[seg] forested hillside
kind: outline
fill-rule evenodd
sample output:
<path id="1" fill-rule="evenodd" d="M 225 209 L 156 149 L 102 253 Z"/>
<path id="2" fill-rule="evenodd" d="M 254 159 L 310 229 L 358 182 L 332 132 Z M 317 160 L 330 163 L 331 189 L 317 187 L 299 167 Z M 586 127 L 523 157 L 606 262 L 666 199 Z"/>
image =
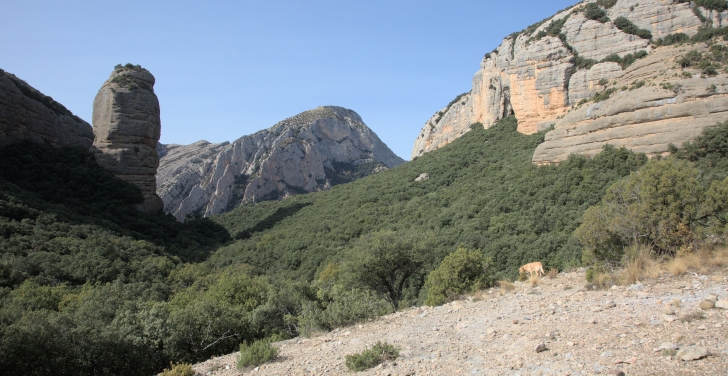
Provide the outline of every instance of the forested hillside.
<path id="1" fill-rule="evenodd" d="M 688 196 L 679 192 L 698 192 L 706 204 L 694 207 L 695 215 L 683 216 L 690 208 L 675 200 L 676 216 L 668 212 L 670 237 L 691 229 L 691 241 L 724 235 L 727 207 L 728 123 L 709 129 L 701 138 L 681 149 L 673 148 L 673 157 L 648 162 L 646 156 L 608 146 L 594 158 L 572 156 L 560 165 L 536 166 L 530 162 L 534 149 L 543 141 L 544 133 L 525 135 L 518 132 L 516 119 L 510 116 L 487 130 L 478 124 L 456 141 L 396 168 L 321 192 L 243 207 L 220 216 L 179 223 L 167 216 L 138 213 L 132 207 L 143 198 L 137 189 L 98 167 L 89 152 L 70 148 L 53 149 L 24 143 L 0 151 L 0 362 L 6 375 L 70 375 L 153 374 L 173 362 L 193 362 L 236 350 L 240 344 L 263 338 L 284 338 L 347 325 L 412 305 L 437 304 L 469 289 L 487 286 L 502 278 L 516 279 L 518 266 L 529 261 L 542 261 L 547 269 L 618 261 L 631 240 L 623 235 L 617 221 L 593 221 L 630 213 L 630 206 L 612 204 L 619 186 L 639 187 L 665 170 L 678 180 L 664 180 L 652 196 L 643 190 L 644 202 L 662 203 L 660 195 Z M 684 242 L 653 249 L 669 253 L 691 245 Z M 641 205 L 647 227 L 658 212 Z M 425 172 L 430 178 L 416 180 Z"/>

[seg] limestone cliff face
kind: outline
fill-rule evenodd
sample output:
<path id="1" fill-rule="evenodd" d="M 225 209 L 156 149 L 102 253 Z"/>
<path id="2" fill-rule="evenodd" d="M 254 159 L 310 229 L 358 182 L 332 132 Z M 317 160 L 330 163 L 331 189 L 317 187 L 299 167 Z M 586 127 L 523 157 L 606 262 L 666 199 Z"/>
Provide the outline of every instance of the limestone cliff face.
<path id="1" fill-rule="evenodd" d="M 667 79 L 660 70 L 674 67 L 676 58 L 681 52 L 669 47 L 655 48 L 649 40 L 621 31 L 613 21 L 623 16 L 639 28 L 650 31 L 654 40 L 676 33 L 696 34 L 703 23 L 691 8 L 691 3 L 668 0 L 619 0 L 609 8 L 600 7 L 610 19 L 605 22 L 587 19 L 585 9 L 593 0 L 587 0 L 561 12 L 539 24 L 508 37 L 492 52 L 486 55 L 474 77 L 471 91 L 454 103 L 435 114 L 425 125 L 415 141 L 412 158 L 442 147 L 469 130 L 472 123 L 481 122 L 485 128 L 513 113 L 519 121 L 519 131 L 529 134 L 555 126 L 557 131 L 552 131 L 534 156 L 535 163 L 549 163 L 563 160 L 570 152 L 590 153 L 608 142 L 629 147 L 650 144 L 651 148 L 636 148 L 654 154 L 664 153 L 670 142 L 679 144 L 703 128 L 695 123 L 696 118 L 713 120 L 696 113 L 671 120 L 669 142 L 656 142 L 649 125 L 642 131 L 633 130 L 653 121 L 635 114 L 630 121 L 623 117 L 631 111 L 637 111 L 646 106 L 654 113 L 650 119 L 657 119 L 677 109 L 672 105 L 694 101 L 695 108 L 714 108 L 720 95 L 721 75 L 714 79 L 719 90 L 709 95 L 698 93 L 698 86 L 707 82 L 685 80 L 680 95 L 650 94 L 659 92 L 656 74 Z M 578 104 L 611 87 L 622 87 L 641 77 L 650 77 L 649 87 L 625 92 L 598 104 L 590 110 Z M 609 56 L 615 54 L 622 58 L 643 52 L 649 54 L 624 70 L 617 62 L 604 61 Z M 698 9 L 716 27 L 727 23 L 728 13 Z M 604 125 L 587 129 L 598 116 Z M 608 119 L 619 114 L 625 114 L 620 118 Z M 673 84 L 680 80 L 670 78 Z M 576 139 L 575 132 L 582 135 Z"/>
<path id="2" fill-rule="evenodd" d="M 159 184 L 158 193 L 164 202 L 165 212 L 173 214 L 178 220 L 183 221 L 189 216 L 209 216 L 227 211 L 242 203 L 281 198 L 294 194 L 328 189 L 338 183 L 348 181 L 360 176 L 404 163 L 402 159 L 395 155 L 364 123 L 356 112 L 339 107 L 327 106 L 308 111 L 282 121 L 270 128 L 228 143 L 213 144 L 203 140 L 190 145 L 161 145 L 163 155 L 157 177 Z"/>
<path id="3" fill-rule="evenodd" d="M 65 146 L 79 146 L 87 149 L 93 143 L 93 134 L 91 126 L 86 122 L 74 115 L 62 105 L 51 98 L 43 94 L 15 76 L 0 69 L 0 148 L 15 143 L 26 141 L 58 147 Z"/>
<path id="4" fill-rule="evenodd" d="M 157 147 L 161 129 L 159 101 L 153 90 L 155 80 L 152 74 L 140 67 L 128 64 L 124 66 L 117 66 L 108 80 L 104 83 L 94 99 L 92 120 L 95 139 L 91 148 L 99 165 L 112 172 L 115 176 L 139 186 L 146 201 L 136 209 L 149 212 L 162 210 L 162 202 L 156 194 L 156 174 L 159 163 Z"/>
<path id="5" fill-rule="evenodd" d="M 608 99 L 596 103 L 591 102 L 575 107 L 562 118 L 555 121 L 553 130 L 545 134 L 545 142 L 538 146 L 533 157 L 533 162 L 540 164 L 556 163 L 565 159 L 571 154 L 594 155 L 601 151 L 603 145 L 608 143 L 617 147 L 625 146 L 636 152 L 640 152 L 653 156 L 666 153 L 670 144 L 679 145 L 700 135 L 704 128 L 728 120 L 728 74 L 705 76 L 696 69 L 681 69 L 676 61 L 690 51 L 710 52 L 707 44 L 695 44 L 690 46 L 661 47 L 610 79 L 608 89 L 615 90 Z"/>

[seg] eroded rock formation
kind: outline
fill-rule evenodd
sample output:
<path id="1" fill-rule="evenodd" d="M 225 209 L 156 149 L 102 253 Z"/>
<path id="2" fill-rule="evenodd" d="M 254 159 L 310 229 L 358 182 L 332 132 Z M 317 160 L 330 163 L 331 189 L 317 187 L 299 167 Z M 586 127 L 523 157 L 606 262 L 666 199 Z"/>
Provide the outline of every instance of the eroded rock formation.
<path id="1" fill-rule="evenodd" d="M 90 125 L 72 113 L 59 103 L 35 89 L 14 75 L 0 69 L 0 148 L 19 142 L 26 141 L 58 147 L 65 146 L 79 146 L 85 148 L 90 147 L 93 141 L 93 133 Z"/>
<path id="2" fill-rule="evenodd" d="M 294 194 L 330 189 L 333 185 L 401 164 L 403 160 L 394 154 L 364 123 L 356 112 L 340 107 L 326 106 L 307 111 L 282 121 L 270 128 L 228 143 L 213 144 L 206 141 L 200 141 L 190 145 L 161 145 L 163 156 L 157 176 L 159 183 L 158 192 L 164 203 L 165 212 L 173 214 L 178 220 L 183 221 L 189 216 L 209 216 L 227 211 L 242 203 L 281 198 Z"/>
<path id="3" fill-rule="evenodd" d="M 668 143 L 680 144 L 699 134 L 703 127 L 721 119 L 724 73 L 708 79 L 683 77 L 679 71 L 671 70 L 669 76 L 664 72 L 675 67 L 675 61 L 684 51 L 669 47 L 654 48 L 649 40 L 618 29 L 614 21 L 623 16 L 638 28 L 649 30 L 654 40 L 676 33 L 695 35 L 703 24 L 696 13 L 701 14 L 715 26 L 725 25 L 728 13 L 699 8 L 697 12 L 691 10 L 691 3 L 668 0 L 618 0 L 610 7 L 600 6 L 610 20 L 603 22 L 586 18 L 585 5 L 596 1 L 587 0 L 563 11 L 539 24 L 505 38 L 500 46 L 484 57 L 474 78 L 471 91 L 441 110 L 428 120 L 415 141 L 412 158 L 447 144 L 468 131 L 471 124 L 479 122 L 487 128 L 506 116 L 515 115 L 519 122 L 519 131 L 528 134 L 555 127 L 546 137 L 548 141 L 538 149 L 533 159 L 535 163 L 551 163 L 563 160 L 571 153 L 593 154 L 606 143 L 629 147 L 653 155 L 666 152 Z M 606 100 L 586 106 L 584 102 L 609 89 L 620 92 Z M 630 66 L 609 60 L 645 54 L 646 56 Z M 679 85 L 680 90 L 662 89 L 660 79 Z M 631 84 L 635 80 L 645 80 L 647 87 L 634 89 Z M 717 89 L 706 91 L 713 84 Z M 696 47 L 705 50 L 706 45 Z"/>
<path id="4" fill-rule="evenodd" d="M 94 99 L 92 120 L 95 139 L 91 150 L 95 154 L 97 163 L 110 171 L 117 177 L 134 184 L 140 188 L 146 200 L 136 208 L 142 211 L 151 212 L 162 210 L 163 206 L 161 199 L 156 195 L 156 174 L 159 163 L 157 147 L 161 129 L 159 102 L 153 90 L 155 80 L 152 74 L 142 67 L 129 64 L 125 66 L 117 66 L 108 80 L 104 83 Z"/>

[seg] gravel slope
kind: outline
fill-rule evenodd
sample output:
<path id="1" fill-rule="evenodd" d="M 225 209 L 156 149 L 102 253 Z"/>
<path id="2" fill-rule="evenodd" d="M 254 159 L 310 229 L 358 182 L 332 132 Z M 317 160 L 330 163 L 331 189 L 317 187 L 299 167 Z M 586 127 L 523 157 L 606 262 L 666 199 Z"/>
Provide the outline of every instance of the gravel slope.
<path id="1" fill-rule="evenodd" d="M 661 277 L 633 285 L 595 291 L 585 289 L 584 272 L 562 273 L 554 279 L 543 278 L 535 288 L 525 283 L 515 283 L 515 289 L 504 295 L 494 289 L 438 307 L 410 308 L 365 324 L 339 329 L 307 339 L 299 338 L 278 343 L 280 351 L 278 360 L 255 369 L 235 370 L 236 353 L 212 359 L 194 366 L 199 375 L 350 375 L 344 364 L 345 355 L 359 352 L 379 340 L 385 340 L 402 348 L 397 360 L 360 373 L 360 375 L 570 375 L 618 374 L 620 370 L 628 375 L 728 375 L 728 310 L 717 308 L 702 310 L 698 305 L 706 298 L 728 299 L 728 279 L 723 270 L 707 275 L 688 274 L 678 277 Z M 697 360 L 686 361 L 679 359 L 683 352 L 657 349 L 671 344 L 681 349 L 699 347 L 710 354 Z M 703 312 L 704 318 L 686 322 L 687 315 Z M 548 349 L 538 352 L 534 349 L 542 343 Z"/>

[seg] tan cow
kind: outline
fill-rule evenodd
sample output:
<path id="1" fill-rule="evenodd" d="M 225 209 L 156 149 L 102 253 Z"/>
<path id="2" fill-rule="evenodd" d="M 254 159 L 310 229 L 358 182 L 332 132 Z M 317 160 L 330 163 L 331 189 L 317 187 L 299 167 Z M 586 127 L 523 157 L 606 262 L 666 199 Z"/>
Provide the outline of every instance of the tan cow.
<path id="1" fill-rule="evenodd" d="M 541 262 L 534 262 L 523 265 L 519 269 L 519 273 L 529 273 L 529 277 L 531 276 L 533 272 L 536 272 L 539 276 L 542 274 L 546 275 L 545 274 L 543 267 Z"/>

